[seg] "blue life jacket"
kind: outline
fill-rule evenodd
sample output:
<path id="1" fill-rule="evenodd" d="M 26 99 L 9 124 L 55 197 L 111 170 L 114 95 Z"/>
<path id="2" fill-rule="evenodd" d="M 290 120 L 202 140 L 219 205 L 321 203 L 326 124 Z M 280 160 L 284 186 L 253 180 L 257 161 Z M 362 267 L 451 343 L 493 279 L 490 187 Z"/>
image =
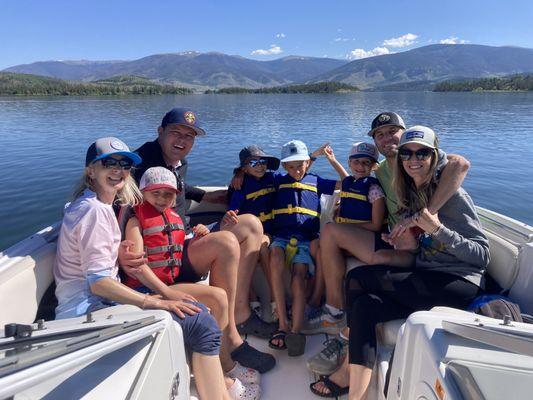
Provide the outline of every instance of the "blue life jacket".
<path id="1" fill-rule="evenodd" d="M 340 203 L 339 214 L 336 219 L 336 223 L 363 223 L 372 221 L 372 205 L 368 200 L 368 194 L 371 185 L 375 184 L 379 185 L 379 181 L 373 177 L 366 177 L 357 179 L 352 176 L 349 176 L 343 179 L 340 194 Z"/>
<path id="2" fill-rule="evenodd" d="M 276 187 L 277 193 L 273 211 L 274 217 L 274 228 L 276 236 L 289 239 L 294 235 L 298 240 L 309 241 L 318 237 L 320 226 L 320 194 L 317 187 L 317 176 L 312 174 L 306 174 L 299 182 L 294 180 L 289 174 L 277 177 Z"/>
<path id="3" fill-rule="evenodd" d="M 276 188 L 275 189 L 273 174 L 268 171 L 263 177 L 258 180 L 248 175 L 245 175 L 241 189 L 244 199 L 239 210 L 239 214 L 253 214 L 262 222 L 264 231 L 266 233 L 271 233 L 273 217 L 272 210 L 274 205 Z"/>

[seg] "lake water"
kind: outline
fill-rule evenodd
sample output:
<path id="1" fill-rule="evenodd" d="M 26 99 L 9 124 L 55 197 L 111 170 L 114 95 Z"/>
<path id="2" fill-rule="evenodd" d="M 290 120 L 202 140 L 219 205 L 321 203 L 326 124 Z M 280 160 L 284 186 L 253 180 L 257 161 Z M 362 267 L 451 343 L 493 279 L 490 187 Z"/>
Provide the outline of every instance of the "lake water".
<path id="1" fill-rule="evenodd" d="M 190 165 L 188 183 L 202 185 L 222 185 L 228 182 L 233 168 L 238 164 L 238 152 L 243 146 L 256 143 L 272 154 L 279 155 L 281 145 L 291 139 L 302 139 L 311 150 L 329 140 L 339 160 L 346 161 L 351 142 L 370 139 L 366 135 L 372 119 L 381 111 L 395 111 L 401 114 L 408 125 L 422 124 L 432 127 L 440 136 L 442 148 L 447 152 L 461 154 L 470 160 L 472 165 L 464 185 L 477 204 L 533 225 L 533 93 L 404 93 L 361 93 L 326 95 L 212 95 L 88 98 L 84 97 L 24 98 L 0 98 L 0 250 L 49 225 L 60 218 L 63 205 L 69 198 L 75 182 L 82 172 L 87 147 L 98 137 L 118 136 L 133 149 L 156 137 L 156 130 L 164 113 L 174 106 L 184 106 L 196 111 L 205 126 L 208 135 L 197 139 L 189 158 Z M 325 159 L 320 159 L 313 166 L 313 172 L 332 178 L 336 176 Z"/>

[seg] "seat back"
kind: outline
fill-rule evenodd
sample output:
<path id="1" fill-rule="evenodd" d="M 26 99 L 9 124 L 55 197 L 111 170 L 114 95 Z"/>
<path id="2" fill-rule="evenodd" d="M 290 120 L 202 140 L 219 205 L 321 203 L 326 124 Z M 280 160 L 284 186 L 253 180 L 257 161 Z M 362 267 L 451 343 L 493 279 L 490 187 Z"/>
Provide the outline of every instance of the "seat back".
<path id="1" fill-rule="evenodd" d="M 509 290 L 515 282 L 519 269 L 519 249 L 516 245 L 505 239 L 489 231 L 485 230 L 485 233 L 489 239 L 490 253 L 490 262 L 487 268 L 487 272 L 500 286 L 504 290 Z"/>
<path id="2" fill-rule="evenodd" d="M 3 268 L 0 274 L 0 304 L 2 304 L 2 311 L 0 314 L 0 327 L 7 323 L 22 323 L 26 324 L 34 322 L 41 299 L 46 291 L 53 282 L 53 267 L 55 259 L 56 249 L 56 242 L 44 244 L 29 255 L 14 258 L 7 268 Z"/>

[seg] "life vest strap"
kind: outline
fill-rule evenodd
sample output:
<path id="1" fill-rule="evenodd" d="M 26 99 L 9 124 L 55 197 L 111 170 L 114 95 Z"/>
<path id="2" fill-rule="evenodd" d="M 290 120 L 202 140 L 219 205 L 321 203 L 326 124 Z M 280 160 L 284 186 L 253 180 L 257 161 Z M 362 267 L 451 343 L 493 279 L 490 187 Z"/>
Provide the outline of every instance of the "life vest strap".
<path id="1" fill-rule="evenodd" d="M 317 193 L 317 187 L 299 182 L 292 182 L 294 183 L 282 184 L 279 185 L 279 189 L 302 189 L 311 191 Z"/>
<path id="2" fill-rule="evenodd" d="M 268 213 L 260 212 L 259 216 L 258 217 L 261 222 L 264 222 L 270 220 L 274 218 L 273 213 Z"/>
<path id="3" fill-rule="evenodd" d="M 170 233 L 171 232 L 177 230 L 184 230 L 184 226 L 183 224 L 173 223 L 168 223 L 170 224 L 156 226 L 148 228 L 143 230 L 143 236 L 152 234 L 157 233 L 162 231 Z"/>
<path id="4" fill-rule="evenodd" d="M 182 263 L 181 264 L 181 259 L 167 259 L 169 260 L 164 260 L 149 262 L 147 263 L 150 268 L 171 267 L 177 267 L 175 266 L 181 267 Z"/>
<path id="5" fill-rule="evenodd" d="M 367 198 L 367 196 L 360 194 L 342 191 L 341 190 L 339 197 L 342 198 L 352 198 L 363 201 L 368 201 Z"/>
<path id="6" fill-rule="evenodd" d="M 273 210 L 274 217 L 275 215 L 284 214 L 292 214 L 294 213 L 310 215 L 316 217 L 320 217 L 320 213 L 314 210 L 309 209 L 302 207 L 294 207 L 290 205 L 286 208 Z"/>
<path id="7" fill-rule="evenodd" d="M 160 246 L 152 247 L 146 247 L 145 250 L 147 255 L 150 255 L 160 253 L 168 252 L 172 253 L 177 252 L 182 252 L 184 247 L 180 244 L 173 244 L 171 245 Z"/>
<path id="8" fill-rule="evenodd" d="M 366 220 L 361 220 L 348 218 L 340 217 L 336 217 L 335 221 L 338 223 L 348 223 L 355 224 L 371 222 L 372 221 Z"/>
<path id="9" fill-rule="evenodd" d="M 246 197 L 247 200 L 254 200 L 261 196 L 263 196 L 273 192 L 275 192 L 275 188 L 266 188 L 247 194 Z"/>

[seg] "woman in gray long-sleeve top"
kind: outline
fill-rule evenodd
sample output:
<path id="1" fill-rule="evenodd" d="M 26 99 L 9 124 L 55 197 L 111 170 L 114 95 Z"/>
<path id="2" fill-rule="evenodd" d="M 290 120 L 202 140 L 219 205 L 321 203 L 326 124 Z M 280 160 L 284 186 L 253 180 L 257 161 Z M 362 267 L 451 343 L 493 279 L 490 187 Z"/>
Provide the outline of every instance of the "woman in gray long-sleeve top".
<path id="1" fill-rule="evenodd" d="M 414 268 L 403 268 L 387 266 L 365 266 L 356 268 L 350 272 L 347 278 L 347 312 L 350 329 L 349 345 L 350 399 L 358 399 L 364 396 L 369 382 L 374 361 L 376 344 L 375 329 L 377 323 L 405 317 L 415 311 L 430 309 L 435 306 L 448 306 L 465 309 L 483 288 L 483 275 L 490 258 L 488 240 L 483 232 L 471 198 L 462 188 L 435 215 L 429 214 L 427 207 L 437 185 L 436 169 L 438 140 L 432 129 L 421 126 L 415 126 L 405 131 L 400 140 L 394 179 L 394 185 L 398 197 L 399 211 L 404 217 L 411 216 L 416 227 L 407 241 L 407 247 L 418 250 Z"/>

